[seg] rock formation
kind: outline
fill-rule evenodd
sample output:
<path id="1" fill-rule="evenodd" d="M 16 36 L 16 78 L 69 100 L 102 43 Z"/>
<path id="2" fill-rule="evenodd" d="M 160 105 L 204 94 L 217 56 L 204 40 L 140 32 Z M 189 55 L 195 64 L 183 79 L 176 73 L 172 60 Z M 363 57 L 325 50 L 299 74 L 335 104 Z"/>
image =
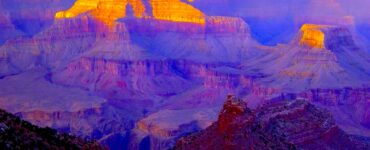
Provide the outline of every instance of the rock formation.
<path id="1" fill-rule="evenodd" d="M 199 10 L 190 5 L 179 0 L 150 0 L 151 5 L 152 7 L 153 17 L 157 19 L 173 21 L 180 22 L 188 22 L 193 23 L 204 24 L 205 22 L 205 15 Z"/>
<path id="2" fill-rule="evenodd" d="M 263 149 L 314 149 L 318 148 L 323 149 L 336 149 L 340 148 L 349 149 L 361 149 L 365 148 L 369 145 L 354 137 L 347 134 L 336 126 L 334 120 L 328 112 L 320 109 L 305 101 L 301 100 L 274 102 L 265 105 L 254 110 L 249 109 L 246 103 L 229 95 L 220 113 L 218 120 L 205 130 L 193 134 L 185 137 L 178 140 L 174 149 Z"/>
<path id="3" fill-rule="evenodd" d="M 147 15 L 146 11 L 147 9 L 142 0 L 96 0 L 92 1 L 84 0 L 78 0 L 69 10 L 63 11 L 56 13 L 55 17 L 58 19 L 67 18 L 73 18 L 77 16 L 85 13 L 89 13 L 96 18 L 101 21 L 108 25 L 112 25 L 117 19 L 126 17 L 127 10 L 126 9 L 127 5 L 131 6 L 133 12 L 134 17 L 139 18 L 148 17 L 150 16 L 156 19 L 163 20 L 173 21 L 178 22 L 187 22 L 201 24 L 205 24 L 205 15 L 200 11 L 190 5 L 180 1 L 181 0 L 151 0 L 149 1 L 152 14 Z"/>
<path id="4" fill-rule="evenodd" d="M 314 48 L 318 48 L 322 49 L 325 48 L 325 35 L 321 29 L 330 27 L 328 26 L 323 26 L 308 24 L 306 24 L 302 26 L 300 31 L 302 35 L 302 36 L 299 42 L 300 45 L 307 46 Z"/>
<path id="5" fill-rule="evenodd" d="M 341 132 L 331 128 L 332 119 L 327 119 L 328 115 L 311 109 L 311 105 L 299 102 L 295 103 L 285 102 L 281 106 L 286 106 L 293 115 L 286 115 L 282 121 L 276 118 L 276 113 L 254 108 L 267 101 L 303 98 L 315 104 L 329 109 L 340 128 L 351 134 L 370 136 L 369 98 L 369 54 L 363 52 L 353 31 L 348 27 L 306 24 L 291 44 L 269 47 L 260 45 L 254 41 L 256 31 L 250 28 L 244 17 L 232 17 L 222 13 L 221 16 L 207 16 L 215 13 L 204 13 L 196 8 L 204 8 L 216 3 L 220 6 L 231 5 L 250 5 L 242 0 L 230 1 L 226 0 L 202 1 L 202 7 L 189 0 L 28 0 L 2 0 L 0 14 L 0 68 L 0 107 L 40 126 L 48 126 L 64 132 L 95 139 L 113 149 L 166 149 L 174 145 L 177 139 L 190 133 L 206 128 L 214 122 L 227 94 L 233 93 L 247 99 L 250 109 L 245 107 L 240 101 L 229 101 L 225 106 L 226 111 L 220 117 L 220 123 L 213 126 L 219 135 L 228 132 L 227 138 L 232 140 L 236 138 L 245 139 L 236 129 L 240 127 L 248 127 L 245 133 L 255 140 L 249 143 L 260 147 L 264 146 L 287 147 L 301 146 L 301 141 L 309 141 L 316 137 L 325 143 L 332 142 L 315 134 L 325 131 L 341 136 Z M 308 122 L 308 127 L 317 126 L 319 127 L 308 131 L 313 136 L 295 134 L 295 126 L 304 126 L 288 118 L 297 116 Z M 281 113 L 286 112 L 277 108 L 270 103 L 263 108 L 277 110 Z M 280 139 L 281 131 L 291 134 L 288 138 Z M 286 128 L 279 128 L 283 122 L 292 123 Z M 225 148 L 234 148 L 233 143 L 224 143 Z M 237 14 L 242 10 L 230 9 L 230 13 Z M 259 29 L 276 30 L 269 25 Z M 277 121 L 261 121 L 261 118 Z M 239 126 L 237 121 L 246 120 Z M 317 121 L 310 125 L 309 119 Z M 328 120 L 329 126 L 322 125 Z M 261 141 L 259 135 L 268 142 Z M 275 24 L 278 19 L 269 22 Z M 276 130 L 270 126 L 279 126 Z M 263 23 L 266 18 L 259 18 Z"/>
<path id="6" fill-rule="evenodd" d="M 307 46 L 313 48 L 325 49 L 333 51 L 341 51 L 343 47 L 344 48 L 348 48 L 351 50 L 357 50 L 358 48 L 355 43 L 353 39 L 353 37 L 350 30 L 344 27 L 341 27 L 326 25 L 304 24 L 301 28 L 299 36 L 301 36 L 299 41 L 299 45 L 303 46 Z"/>
<path id="7" fill-rule="evenodd" d="M 369 84 L 369 79 L 368 75 L 370 71 L 367 67 L 369 64 L 369 57 L 363 49 L 359 49 L 356 43 L 354 42 L 352 32 L 348 29 L 344 27 L 306 24 L 302 26 L 301 30 L 298 34 L 296 39 L 289 45 L 279 45 L 274 48 L 271 53 L 247 64 L 246 70 L 253 70 L 261 67 L 265 75 L 271 75 L 270 79 L 265 80 L 268 85 L 283 87 L 284 91 L 295 92 L 315 88 L 337 88 L 352 87 L 361 88 Z M 294 80 L 294 84 L 290 83 Z"/>

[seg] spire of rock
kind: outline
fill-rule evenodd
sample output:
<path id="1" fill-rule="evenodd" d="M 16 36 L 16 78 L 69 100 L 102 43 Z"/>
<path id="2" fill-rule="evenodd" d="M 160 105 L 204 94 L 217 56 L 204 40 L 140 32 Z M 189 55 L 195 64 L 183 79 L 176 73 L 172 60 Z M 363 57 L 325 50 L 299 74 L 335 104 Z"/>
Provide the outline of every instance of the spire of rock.
<path id="1" fill-rule="evenodd" d="M 249 122 L 253 122 L 254 118 L 254 117 L 251 110 L 247 107 L 247 103 L 238 98 L 233 97 L 235 96 L 229 95 L 228 94 L 226 102 L 224 103 L 223 108 L 219 116 L 218 128 L 221 133 L 229 130 L 233 130 L 235 128 L 232 126 L 232 122 L 236 121 Z"/>

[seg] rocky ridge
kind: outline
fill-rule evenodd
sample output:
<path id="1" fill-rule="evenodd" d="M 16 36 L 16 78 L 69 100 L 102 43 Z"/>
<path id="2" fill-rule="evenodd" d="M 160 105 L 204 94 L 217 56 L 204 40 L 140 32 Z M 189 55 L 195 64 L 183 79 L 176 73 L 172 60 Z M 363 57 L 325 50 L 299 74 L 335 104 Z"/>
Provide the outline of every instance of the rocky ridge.
<path id="1" fill-rule="evenodd" d="M 340 148 L 349 149 L 363 149 L 369 146 L 369 145 L 354 137 L 347 134 L 336 126 L 334 120 L 327 111 L 320 109 L 304 100 L 300 100 L 273 102 L 264 105 L 254 110 L 249 109 L 246 103 L 231 96 L 229 96 L 222 109 L 216 122 L 206 129 L 197 133 L 187 136 L 178 140 L 174 149 L 277 149 L 311 149 L 315 148 L 328 149 L 336 149 Z"/>

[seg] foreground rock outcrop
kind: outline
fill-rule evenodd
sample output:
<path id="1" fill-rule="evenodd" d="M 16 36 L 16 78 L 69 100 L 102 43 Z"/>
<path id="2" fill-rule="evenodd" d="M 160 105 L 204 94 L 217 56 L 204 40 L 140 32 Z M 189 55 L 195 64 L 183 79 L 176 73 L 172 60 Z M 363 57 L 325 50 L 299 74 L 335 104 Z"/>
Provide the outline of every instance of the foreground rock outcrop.
<path id="1" fill-rule="evenodd" d="M 334 120 L 328 112 L 320 109 L 304 100 L 286 101 L 273 102 L 264 105 L 254 110 L 249 109 L 246 103 L 229 95 L 221 111 L 217 122 L 213 123 L 210 127 L 200 132 L 185 137 L 178 140 L 175 149 L 319 149 L 366 149 L 369 145 L 339 129 Z"/>

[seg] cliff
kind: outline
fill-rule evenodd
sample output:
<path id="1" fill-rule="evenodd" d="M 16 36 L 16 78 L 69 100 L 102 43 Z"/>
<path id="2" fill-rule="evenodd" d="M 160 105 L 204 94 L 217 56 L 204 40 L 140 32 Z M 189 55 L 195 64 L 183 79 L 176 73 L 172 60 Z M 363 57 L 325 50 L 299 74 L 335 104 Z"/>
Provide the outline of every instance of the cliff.
<path id="1" fill-rule="evenodd" d="M 265 87 L 269 87 L 275 89 L 272 93 L 280 99 L 293 98 L 304 98 L 316 104 L 321 105 L 329 110 L 333 115 L 339 126 L 348 133 L 363 135 L 370 135 L 366 132 L 369 124 L 366 113 L 368 104 L 367 100 L 370 82 L 369 73 L 369 56 L 364 50 L 359 48 L 354 40 L 354 35 L 351 30 L 344 27 L 337 26 L 317 25 L 304 25 L 294 41 L 287 45 L 280 45 L 266 50 L 270 52 L 267 55 L 250 60 L 243 68 L 247 74 L 256 73 L 262 73 L 265 77 L 255 81 Z M 315 33 L 320 35 L 325 39 L 321 39 L 321 43 L 315 40 Z M 302 31 L 306 32 L 307 35 L 302 35 Z M 310 46 L 310 38 L 312 43 L 317 43 Z M 266 93 L 261 95 L 266 98 Z"/>
<path id="2" fill-rule="evenodd" d="M 214 119 L 190 114 L 187 119 L 165 126 L 159 122 L 155 116 L 159 115 L 169 122 L 177 118 L 176 114 L 180 114 L 184 112 L 197 113 L 204 116 L 217 114 L 210 110 L 205 112 L 199 108 L 192 110 L 182 110 L 164 109 L 164 105 L 180 105 L 190 103 L 195 106 L 203 106 L 220 104 L 225 94 L 224 88 L 231 90 L 239 85 L 239 80 L 250 80 L 238 75 L 218 73 L 210 69 L 220 66 L 231 65 L 217 60 L 229 61 L 235 58 L 242 59 L 252 40 L 249 35 L 249 27 L 242 19 L 230 17 L 207 17 L 206 25 L 188 22 L 178 22 L 149 18 L 141 19 L 128 17 L 124 19 L 115 21 L 115 27 L 108 27 L 90 14 L 77 16 L 72 18 L 56 19 L 52 25 L 46 29 L 31 37 L 25 37 L 9 40 L 0 48 L 0 55 L 1 69 L 1 73 L 0 101 L 4 102 L 1 107 L 18 115 L 27 120 L 41 126 L 48 126 L 65 132 L 97 139 L 102 143 L 107 144 L 112 148 L 119 147 L 121 143 L 132 143 L 133 147 L 138 146 L 147 135 L 154 143 L 167 149 L 169 144 L 173 145 L 174 137 L 178 137 L 198 129 L 198 123 L 191 123 L 199 119 L 203 128 Z M 139 132 L 144 133 L 144 137 L 134 138 L 130 132 L 135 126 L 137 122 Z M 189 102 L 194 97 L 199 98 L 198 102 Z M 24 93 L 14 96 L 15 92 Z M 170 115 L 162 116 L 163 112 Z M 174 100 L 168 102 L 169 97 Z M 17 91 L 12 91 L 17 86 Z M 121 147 L 131 147 L 127 145 Z"/>
<path id="3" fill-rule="evenodd" d="M 126 11 L 127 4 L 131 7 L 133 11 L 133 16 L 137 18 L 150 17 L 157 19 L 178 22 L 185 22 L 201 24 L 205 24 L 205 15 L 200 11 L 190 5 L 179 0 L 149 0 L 149 2 L 144 2 L 140 0 L 137 1 L 133 0 L 125 0 L 121 1 L 117 0 L 96 0 L 92 1 L 82 0 L 78 0 L 71 8 L 65 11 L 61 11 L 55 14 L 56 19 L 69 18 L 73 18 L 77 16 L 82 14 L 87 13 L 91 14 L 92 16 L 108 25 L 114 25 L 114 23 L 117 19 L 126 17 L 127 9 Z M 147 9 L 151 9 L 152 14 L 147 15 Z M 145 3 L 149 3 L 151 5 L 146 7 Z"/>
<path id="4" fill-rule="evenodd" d="M 197 133 L 181 138 L 177 143 L 174 149 L 264 149 L 268 148 L 275 149 L 313 149 L 317 148 L 324 149 L 335 149 L 339 148 L 358 149 L 362 149 L 369 145 L 363 143 L 354 137 L 347 134 L 336 126 L 334 120 L 327 111 L 319 109 L 313 105 L 305 101 L 301 100 L 274 102 L 266 104 L 254 110 L 249 109 L 246 103 L 242 101 L 229 96 L 222 109 L 216 122 L 206 129 Z"/>
<path id="5" fill-rule="evenodd" d="M 370 120 L 367 101 L 369 96 L 369 55 L 357 47 L 351 30 L 344 27 L 321 25 L 304 25 L 292 44 L 266 48 L 257 44 L 252 38 L 250 29 L 244 18 L 221 16 L 208 16 L 191 5 L 191 1 L 167 0 L 76 0 L 31 0 L 23 3 L 18 0 L 3 0 L 12 6 L 0 11 L 0 26 L 6 34 L 0 34 L 7 39 L 0 49 L 0 107 L 40 126 L 48 126 L 65 132 L 97 139 L 111 148 L 131 149 L 142 148 L 164 149 L 174 145 L 175 139 L 210 126 L 217 118 L 217 111 L 222 104 L 224 97 L 229 93 L 237 93 L 249 99 L 249 109 L 240 101 L 229 101 L 225 106 L 225 113 L 219 116 L 221 122 L 214 127 L 217 131 L 216 137 L 226 133 L 229 140 L 246 139 L 239 135 L 239 128 L 248 128 L 246 132 L 254 141 L 247 143 L 262 148 L 266 146 L 286 148 L 299 147 L 302 141 L 326 146 L 326 138 L 323 144 L 313 139 L 321 139 L 321 132 L 329 132 L 324 136 L 342 135 L 341 131 L 332 126 L 332 119 L 302 102 L 292 104 L 288 102 L 283 104 L 292 115 L 282 115 L 288 118 L 303 118 L 302 121 L 314 120 L 307 133 L 299 129 L 306 126 L 285 118 L 281 122 L 274 112 L 250 109 L 272 98 L 281 99 L 301 97 L 329 109 L 340 127 L 352 134 L 369 135 Z M 234 144 L 217 137 L 215 144 L 221 144 L 226 148 L 233 148 Z M 28 36 L 8 39 L 14 29 Z M 270 104 L 263 108 L 285 113 L 285 111 Z M 10 12 L 1 13 L 18 5 L 20 9 Z M 279 125 L 285 122 L 293 124 L 283 128 Z M 279 139 L 285 133 L 289 133 L 289 138 Z M 279 127 L 277 130 L 258 126 Z M 261 117 L 272 121 L 261 121 Z M 329 128 L 322 124 L 327 121 Z"/>
<path id="6" fill-rule="evenodd" d="M 344 27 L 306 24 L 302 26 L 301 30 L 298 34 L 296 39 L 291 44 L 285 45 L 281 45 L 271 48 L 270 53 L 262 57 L 254 59 L 247 64 L 245 68 L 247 72 L 260 69 L 262 73 L 268 76 L 264 82 L 271 86 L 278 87 L 282 87 L 283 91 L 290 92 L 301 92 L 308 89 L 315 89 L 319 88 L 323 89 L 352 87 L 357 88 L 366 87 L 369 83 L 369 76 L 368 75 L 370 71 L 367 66 L 369 65 L 369 56 L 363 49 L 359 49 L 357 45 L 354 41 L 352 32 L 348 29 Z"/>
<path id="7" fill-rule="evenodd" d="M 249 26 L 241 18 L 213 16 L 211 17 L 207 17 L 205 25 L 164 21 L 148 19 L 138 20 L 123 20 L 127 26 L 127 27 L 130 32 L 132 42 L 139 45 L 145 49 L 149 50 L 148 52 L 155 55 L 159 55 L 167 58 L 176 59 L 185 59 L 203 63 L 216 62 L 231 62 L 236 63 L 244 60 L 249 56 L 256 53 L 253 48 L 254 46 L 259 45 L 251 38 Z"/>
<path id="8" fill-rule="evenodd" d="M 0 63 L 4 66 L 0 76 L 13 74 L 37 67 L 43 67 L 52 69 L 60 69 L 69 64 L 72 59 L 80 57 L 96 57 L 100 59 L 129 60 L 142 60 L 146 59 L 155 60 L 164 58 L 177 59 L 186 59 L 201 62 L 215 62 L 219 61 L 228 62 L 239 62 L 251 55 L 250 48 L 257 44 L 251 39 L 248 25 L 241 18 L 223 17 L 207 17 L 207 26 L 202 26 L 194 24 L 178 23 L 148 19 L 125 20 L 116 22 L 114 27 L 108 27 L 104 24 L 88 16 L 80 16 L 70 19 L 64 19 L 56 20 L 52 26 L 36 35 L 31 38 L 25 37 L 9 40 L 0 48 L 2 61 Z"/>
<path id="9" fill-rule="evenodd" d="M 86 16 L 67 20 L 59 20 L 47 29 L 30 38 L 24 37 L 8 40 L 0 49 L 2 59 L 1 63 L 9 68 L 8 70 L 12 70 L 25 71 L 32 68 L 38 67 L 42 67 L 55 69 L 67 65 L 71 59 L 76 57 L 89 50 L 94 46 L 98 47 L 98 45 L 108 40 L 112 42 L 115 41 L 121 41 L 123 45 L 128 45 L 129 36 L 124 24 L 117 24 L 114 29 L 109 29 L 102 24 Z M 13 74 L 15 71 L 4 71 L 3 74 Z"/>
<path id="10" fill-rule="evenodd" d="M 358 48 L 355 43 L 353 39 L 353 37 L 350 30 L 345 27 L 335 26 L 325 25 L 305 24 L 301 27 L 300 32 L 299 37 L 300 37 L 299 41 L 299 45 L 314 48 L 331 50 L 332 51 L 343 51 L 343 48 L 347 48 L 351 50 L 357 50 Z"/>
<path id="11" fill-rule="evenodd" d="M 330 26 L 324 26 L 308 24 L 306 24 L 301 27 L 300 31 L 302 35 L 301 40 L 300 38 L 299 44 L 302 45 L 308 46 L 314 48 L 321 48 L 321 49 L 325 48 L 325 42 L 324 44 L 325 38 L 325 33 L 321 30 Z"/>
<path id="12" fill-rule="evenodd" d="M 173 21 L 178 22 L 187 22 L 200 24 L 204 24 L 205 22 L 205 16 L 201 11 L 186 3 L 179 0 L 150 0 L 150 1 L 152 7 L 153 17 L 157 19 Z"/>
<path id="13" fill-rule="evenodd" d="M 109 26 L 113 26 L 115 21 L 120 18 L 122 18 L 126 16 L 126 6 L 128 2 L 127 1 L 123 1 L 115 0 L 116 1 L 108 0 L 96 0 L 92 1 L 82 0 L 77 0 L 72 7 L 65 11 L 56 12 L 55 17 L 57 19 L 70 18 L 74 18 L 82 14 L 88 13 L 92 15 L 93 17 Z M 143 12 L 137 12 L 140 8 L 137 8 L 133 10 L 137 13 L 141 18 Z"/>

